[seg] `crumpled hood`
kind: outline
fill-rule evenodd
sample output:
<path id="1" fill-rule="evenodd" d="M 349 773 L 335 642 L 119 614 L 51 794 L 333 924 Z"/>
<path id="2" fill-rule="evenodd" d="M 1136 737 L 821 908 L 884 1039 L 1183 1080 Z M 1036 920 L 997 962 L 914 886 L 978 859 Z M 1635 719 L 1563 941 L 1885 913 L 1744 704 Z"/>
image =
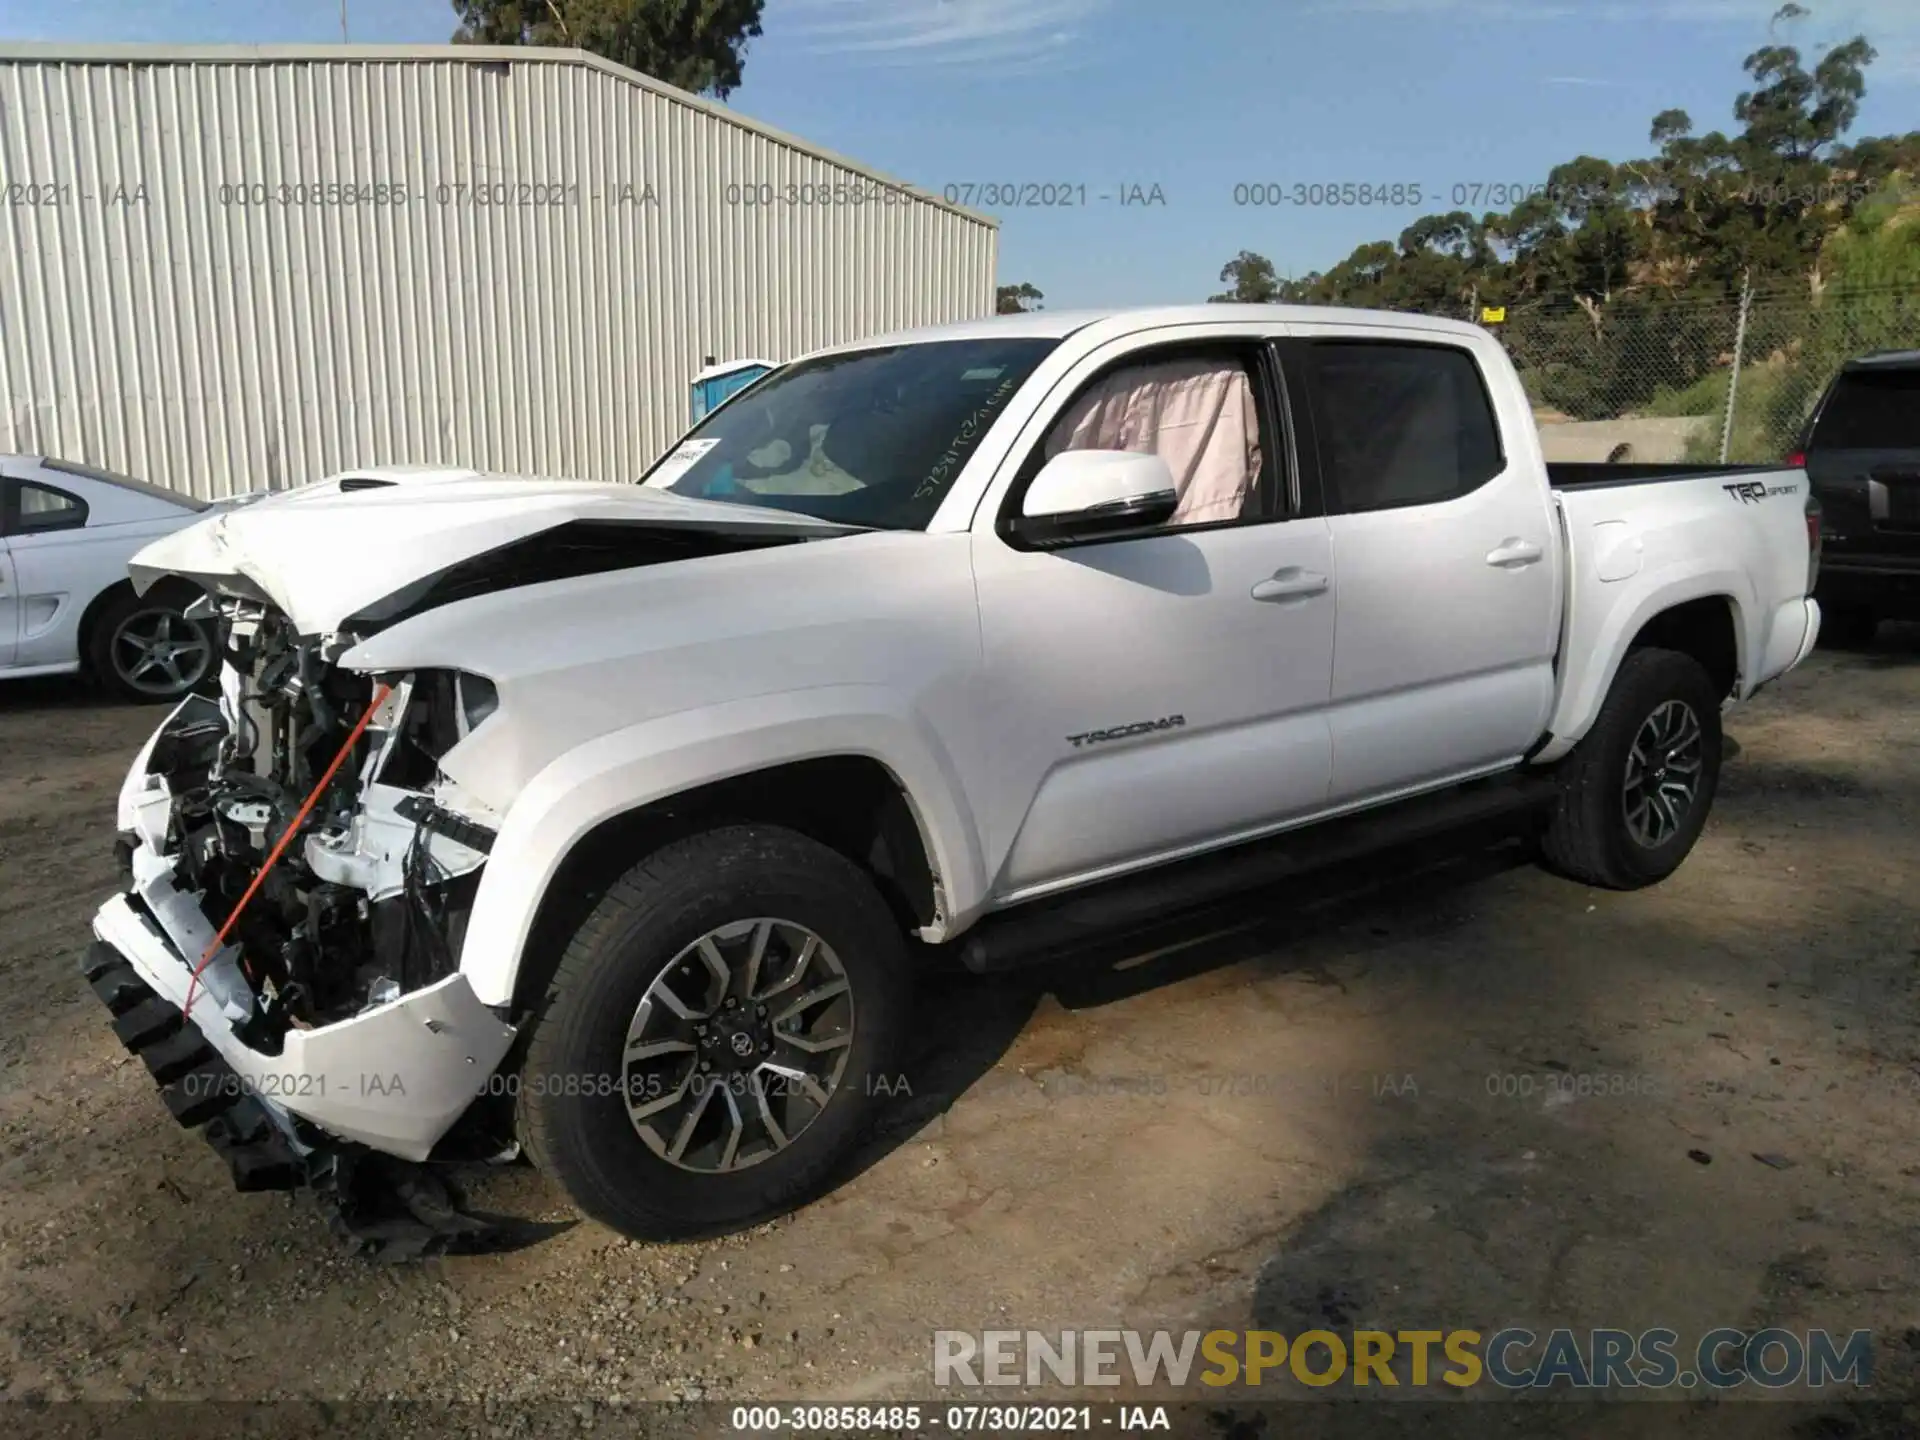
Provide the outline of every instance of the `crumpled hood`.
<path id="1" fill-rule="evenodd" d="M 142 592 L 164 575 L 179 575 L 215 592 L 270 602 L 282 610 L 301 634 L 329 634 L 365 608 L 461 562 L 574 521 L 756 537 L 839 535 L 858 530 L 782 511 L 701 500 L 632 485 L 481 474 L 468 469 L 362 471 L 227 509 L 144 547 L 128 563 L 133 583 Z"/>

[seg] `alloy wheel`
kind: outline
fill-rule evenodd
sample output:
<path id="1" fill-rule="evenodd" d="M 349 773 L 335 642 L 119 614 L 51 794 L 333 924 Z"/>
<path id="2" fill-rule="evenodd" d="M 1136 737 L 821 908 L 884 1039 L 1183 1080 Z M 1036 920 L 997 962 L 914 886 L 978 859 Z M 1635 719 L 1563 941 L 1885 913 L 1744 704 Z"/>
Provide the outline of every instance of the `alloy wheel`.
<path id="1" fill-rule="evenodd" d="M 658 1156 L 683 1169 L 700 1173 L 726 1173 L 746 1168 L 786 1149 L 821 1115 L 841 1081 L 854 1036 L 855 1010 L 850 981 L 838 956 L 818 934 L 795 921 L 765 917 L 736 921 L 709 931 L 679 953 L 650 985 L 630 1022 L 625 1042 L 622 1094 L 636 1133 Z"/>
<path id="2" fill-rule="evenodd" d="M 1678 833 L 1697 799 L 1702 773 L 1702 729 L 1695 711 L 1685 701 L 1669 700 L 1656 707 L 1639 729 L 1627 759 L 1621 800 L 1630 836 L 1642 847 L 1656 850 Z"/>
<path id="3" fill-rule="evenodd" d="M 125 685 L 142 694 L 157 697 L 183 696 L 206 677 L 213 659 L 212 641 L 199 626 L 171 608 L 152 607 L 130 613 L 115 630 L 109 652 L 116 675 Z"/>

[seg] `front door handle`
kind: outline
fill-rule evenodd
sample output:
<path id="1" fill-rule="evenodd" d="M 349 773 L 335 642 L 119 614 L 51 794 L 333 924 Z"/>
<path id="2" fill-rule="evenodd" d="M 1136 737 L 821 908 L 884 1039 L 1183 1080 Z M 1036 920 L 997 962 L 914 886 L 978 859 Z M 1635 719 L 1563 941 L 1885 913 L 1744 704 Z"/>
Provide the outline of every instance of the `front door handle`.
<path id="1" fill-rule="evenodd" d="M 1329 581 L 1326 575 L 1290 565 L 1279 570 L 1271 577 L 1255 584 L 1250 591 L 1252 598 L 1259 601 L 1277 602 L 1300 598 L 1322 593 L 1328 589 Z"/>
<path id="2" fill-rule="evenodd" d="M 1544 554 L 1540 546 L 1516 537 L 1509 537 L 1486 556 L 1486 564 L 1498 568 L 1520 568 L 1538 562 Z"/>

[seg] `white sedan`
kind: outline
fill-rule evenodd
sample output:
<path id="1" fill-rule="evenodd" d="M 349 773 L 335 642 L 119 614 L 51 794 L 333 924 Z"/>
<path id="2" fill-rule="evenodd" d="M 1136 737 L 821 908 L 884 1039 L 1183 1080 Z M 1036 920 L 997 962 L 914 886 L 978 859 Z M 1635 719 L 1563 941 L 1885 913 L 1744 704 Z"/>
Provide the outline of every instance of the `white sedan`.
<path id="1" fill-rule="evenodd" d="M 183 613 L 203 593 L 188 583 L 172 579 L 136 596 L 128 577 L 127 560 L 148 542 L 194 523 L 220 506 L 89 466 L 47 457 L 0 455 L 0 679 L 81 672 L 128 699 L 145 702 L 175 701 L 207 680 L 217 667 L 211 631 Z"/>

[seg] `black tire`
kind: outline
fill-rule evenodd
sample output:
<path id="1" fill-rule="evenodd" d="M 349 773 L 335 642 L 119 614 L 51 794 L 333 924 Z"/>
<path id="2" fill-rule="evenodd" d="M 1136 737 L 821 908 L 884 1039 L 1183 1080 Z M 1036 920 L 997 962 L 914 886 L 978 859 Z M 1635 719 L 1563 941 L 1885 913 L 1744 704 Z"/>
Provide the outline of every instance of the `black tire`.
<path id="1" fill-rule="evenodd" d="M 118 698 L 140 704 L 174 704 L 193 692 L 209 688 L 218 677 L 219 657 L 214 633 L 203 623 L 185 618 L 184 611 L 201 593 L 185 585 L 164 583 L 139 596 L 128 586 L 123 587 L 96 613 L 86 638 L 86 663 L 89 676 Z M 141 670 L 141 661 L 154 652 L 142 649 L 138 636 L 166 649 L 166 658 Z"/>
<path id="2" fill-rule="evenodd" d="M 815 1196 L 867 1129 L 878 1097 L 885 1094 L 911 996 L 908 957 L 901 928 L 867 874 L 836 852 L 785 828 L 753 824 L 716 829 L 674 842 L 645 857 L 616 882 L 573 936 L 550 983 L 519 1080 L 516 1120 L 520 1138 L 534 1164 L 565 1189 L 583 1213 L 636 1240 L 683 1240 L 738 1230 L 795 1208 Z M 681 1167 L 644 1141 L 623 1096 L 593 1078 L 616 1075 L 640 1093 L 640 1072 L 627 1067 L 628 1028 L 649 988 L 716 927 L 772 916 L 812 932 L 835 956 L 848 984 L 852 1038 L 826 1104 L 782 1148 L 738 1169 L 699 1172 Z"/>
<path id="3" fill-rule="evenodd" d="M 1873 643 L 1880 624 L 1880 617 L 1870 610 L 1854 606 L 1823 608 L 1818 643 L 1822 648 L 1842 650 L 1865 649 Z"/>
<path id="4" fill-rule="evenodd" d="M 1540 845 L 1547 863 L 1561 874 L 1592 885 L 1625 890 L 1653 884 L 1669 876 L 1689 854 L 1704 825 L 1714 797 L 1723 751 L 1719 695 L 1702 665 L 1684 653 L 1650 647 L 1631 651 L 1620 667 L 1592 729 L 1559 766 L 1559 794 Z M 1698 770 L 1692 796 L 1672 830 L 1653 845 L 1637 837 L 1628 816 L 1629 759 L 1644 729 L 1674 702 L 1690 710 L 1698 729 Z"/>

